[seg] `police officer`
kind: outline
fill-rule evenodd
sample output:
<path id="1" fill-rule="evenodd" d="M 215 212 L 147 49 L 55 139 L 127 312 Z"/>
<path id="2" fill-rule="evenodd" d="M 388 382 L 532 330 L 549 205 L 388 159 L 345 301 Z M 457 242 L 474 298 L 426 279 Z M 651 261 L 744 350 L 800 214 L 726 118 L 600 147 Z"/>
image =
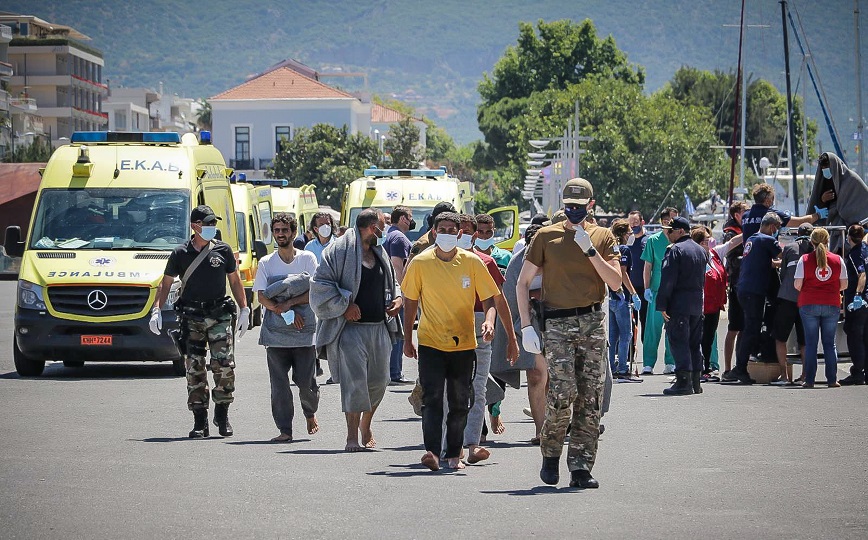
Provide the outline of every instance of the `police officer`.
<path id="1" fill-rule="evenodd" d="M 703 298 L 706 266 L 708 262 L 708 253 L 690 237 L 690 223 L 686 218 L 678 216 L 662 229 L 670 242 L 662 263 L 661 280 L 655 305 L 656 309 L 661 312 L 666 325 L 666 333 L 675 362 L 676 380 L 672 387 L 664 390 L 664 395 L 685 395 L 702 393 L 700 382 L 704 365 L 701 349 L 703 326 Z"/>
<path id="2" fill-rule="evenodd" d="M 590 473 L 596 457 L 604 378 L 606 371 L 606 334 L 601 304 L 607 293 L 606 286 L 617 291 L 622 280 L 615 238 L 609 229 L 592 225 L 585 220 L 594 203 L 592 186 L 586 179 L 574 178 L 567 182 L 563 191 L 564 212 L 567 220 L 544 227 L 539 230 L 526 250 L 527 254 L 517 281 L 516 292 L 522 330 L 522 345 L 531 354 L 544 353 L 548 365 L 549 383 L 545 420 L 540 434 L 543 462 L 540 477 L 545 484 L 556 484 L 559 479 L 559 463 L 568 424 L 571 430 L 567 461 L 571 476 L 570 487 L 597 488 L 599 484 Z M 531 325 L 529 291 L 532 279 L 542 271 L 541 318 L 544 346 Z"/>
<path id="3" fill-rule="evenodd" d="M 166 302 L 175 277 L 181 276 L 182 285 L 180 296 L 174 306 L 179 315 L 181 331 L 180 346 L 186 355 L 188 406 L 194 416 L 194 426 L 189 438 L 209 437 L 208 418 L 209 397 L 206 364 L 206 344 L 211 352 L 210 368 L 213 373 L 214 385 L 211 396 L 215 404 L 214 423 L 223 437 L 232 436 L 233 432 L 228 420 L 228 409 L 233 400 L 234 383 L 233 322 L 235 318 L 235 305 L 225 293 L 227 277 L 232 293 L 240 309 L 235 330 L 238 339 L 246 330 L 250 313 L 232 249 L 227 244 L 215 239 L 217 232 L 216 224 L 219 219 L 208 205 L 200 205 L 190 213 L 191 227 L 195 234 L 189 241 L 176 247 L 169 257 L 150 321 L 150 330 L 158 335 L 162 328 L 161 309 Z"/>

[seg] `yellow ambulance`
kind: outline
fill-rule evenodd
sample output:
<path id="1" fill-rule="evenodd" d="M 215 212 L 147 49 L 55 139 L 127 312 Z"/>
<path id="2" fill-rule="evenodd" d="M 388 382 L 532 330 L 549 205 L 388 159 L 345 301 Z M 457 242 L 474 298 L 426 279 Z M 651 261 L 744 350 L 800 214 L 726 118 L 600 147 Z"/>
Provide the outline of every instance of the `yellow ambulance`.
<path id="1" fill-rule="evenodd" d="M 303 185 L 299 188 L 287 187 L 282 187 L 275 185 L 272 188 L 272 196 L 274 212 L 284 212 L 290 214 L 296 218 L 298 222 L 298 234 L 301 234 L 307 230 L 313 217 L 319 210 L 319 206 L 315 192 L 315 185 Z M 277 182 L 289 183 L 285 180 L 278 180 Z"/>
<path id="2" fill-rule="evenodd" d="M 68 367 L 79 367 L 89 361 L 172 361 L 175 374 L 182 375 L 186 369 L 171 335 L 156 336 L 148 330 L 149 314 L 171 250 L 191 237 L 189 218 L 192 207 L 207 203 L 220 218 L 219 237 L 238 253 L 235 215 L 228 178 L 231 173 L 219 151 L 211 143 L 209 133 L 179 135 L 175 133 L 76 132 L 69 143 L 57 149 L 44 167 L 26 239 L 18 226 L 6 229 L 5 248 L 8 253 L 22 256 L 14 322 L 14 363 L 20 376 L 40 376 L 47 361 L 62 361 Z M 176 279 L 163 314 L 164 329 L 177 330 L 177 319 L 172 308 L 181 282 Z"/>
<path id="3" fill-rule="evenodd" d="M 460 213 L 475 215 L 475 185 L 471 182 L 462 182 L 458 178 L 448 175 L 445 167 L 437 169 L 392 169 L 370 168 L 365 170 L 363 177 L 353 181 L 346 186 L 343 197 L 340 224 L 353 228 L 357 216 L 364 208 L 375 207 L 388 214 L 399 204 L 412 209 L 417 228 L 406 233 L 412 243 L 428 230 L 428 218 L 436 205 L 442 201 L 450 202 Z M 518 207 L 497 207 L 487 212 L 494 217 L 496 245 L 510 250 L 518 238 Z"/>
<path id="4" fill-rule="evenodd" d="M 253 284 L 260 259 L 274 250 L 271 233 L 272 203 L 270 180 L 247 180 L 244 172 L 230 177 L 230 186 L 235 212 L 235 225 L 239 250 L 238 265 L 241 280 L 244 286 L 248 305 L 251 309 L 249 328 L 261 325 L 263 312 L 257 296 L 253 294 Z"/>

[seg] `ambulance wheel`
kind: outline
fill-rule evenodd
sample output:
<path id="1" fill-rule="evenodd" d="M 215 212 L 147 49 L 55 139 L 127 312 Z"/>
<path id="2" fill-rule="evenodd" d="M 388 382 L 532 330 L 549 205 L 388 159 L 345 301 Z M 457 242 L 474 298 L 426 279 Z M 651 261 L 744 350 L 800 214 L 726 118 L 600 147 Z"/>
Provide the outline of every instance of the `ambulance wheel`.
<path id="1" fill-rule="evenodd" d="M 172 371 L 174 375 L 179 376 L 186 376 L 186 368 L 184 358 L 176 359 L 172 361 Z"/>
<path id="2" fill-rule="evenodd" d="M 66 360 L 64 360 L 63 363 L 64 366 L 70 368 L 80 368 L 84 366 L 84 361 Z"/>
<path id="3" fill-rule="evenodd" d="M 258 306 L 251 314 L 252 318 L 252 327 L 261 326 L 262 322 L 262 306 Z"/>
<path id="4" fill-rule="evenodd" d="M 14 338 L 13 339 L 13 358 L 17 373 L 22 377 L 38 377 L 44 372 L 45 362 L 44 360 L 39 361 L 33 360 L 25 356 L 23 352 L 19 348 Z"/>

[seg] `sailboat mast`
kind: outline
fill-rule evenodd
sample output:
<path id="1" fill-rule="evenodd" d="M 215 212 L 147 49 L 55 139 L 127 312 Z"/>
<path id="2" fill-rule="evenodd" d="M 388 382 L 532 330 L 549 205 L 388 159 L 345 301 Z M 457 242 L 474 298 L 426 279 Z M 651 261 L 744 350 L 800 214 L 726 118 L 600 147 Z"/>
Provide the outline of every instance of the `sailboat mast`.
<path id="1" fill-rule="evenodd" d="M 787 103 L 787 120 L 789 147 L 788 163 L 790 167 L 792 175 L 792 195 L 794 206 L 794 214 L 799 216 L 799 201 L 797 177 L 795 162 L 792 157 L 792 146 L 795 140 L 795 129 L 793 121 L 793 103 L 791 85 L 791 79 L 789 57 L 787 19 L 787 0 L 781 0 L 783 36 L 786 85 Z"/>
<path id="2" fill-rule="evenodd" d="M 732 136 L 731 161 L 730 180 L 728 194 L 728 203 L 732 203 L 733 199 L 735 168 L 737 136 L 740 124 L 740 105 L 741 93 L 736 91 L 736 105 L 734 115 L 734 124 Z M 742 0 L 740 20 L 739 49 L 737 71 L 737 80 L 736 82 L 737 90 L 741 89 L 743 83 L 742 70 L 742 56 L 743 48 L 745 4 L 746 0 Z"/>
<path id="3" fill-rule="evenodd" d="M 860 13 L 859 4 L 859 0 L 854 0 L 855 47 L 856 100 L 857 112 L 857 128 L 858 164 L 857 168 L 859 176 L 864 179 L 864 149 L 863 138 L 864 126 L 862 110 L 861 79 L 860 23 L 859 19 Z"/>

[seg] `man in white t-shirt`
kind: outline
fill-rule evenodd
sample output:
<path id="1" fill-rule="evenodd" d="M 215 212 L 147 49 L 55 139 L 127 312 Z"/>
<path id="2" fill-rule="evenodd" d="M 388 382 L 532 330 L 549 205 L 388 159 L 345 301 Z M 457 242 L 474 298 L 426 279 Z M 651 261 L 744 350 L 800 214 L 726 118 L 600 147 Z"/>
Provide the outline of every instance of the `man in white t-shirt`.
<path id="1" fill-rule="evenodd" d="M 266 311 L 260 333 L 259 344 L 265 346 L 270 379 L 272 415 L 280 434 L 273 438 L 271 442 L 289 442 L 293 440 L 292 423 L 294 412 L 293 397 L 289 382 L 289 370 L 293 371 L 292 380 L 297 385 L 308 434 L 315 434 L 318 430 L 316 415 L 320 395 L 316 377 L 316 354 L 314 345 L 315 317 L 309 305 L 309 281 L 317 267 L 317 258 L 312 252 L 295 249 L 292 242 L 297 233 L 297 222 L 292 215 L 280 212 L 274 215 L 271 225 L 273 237 L 279 249 L 260 260 L 253 287 Z"/>

